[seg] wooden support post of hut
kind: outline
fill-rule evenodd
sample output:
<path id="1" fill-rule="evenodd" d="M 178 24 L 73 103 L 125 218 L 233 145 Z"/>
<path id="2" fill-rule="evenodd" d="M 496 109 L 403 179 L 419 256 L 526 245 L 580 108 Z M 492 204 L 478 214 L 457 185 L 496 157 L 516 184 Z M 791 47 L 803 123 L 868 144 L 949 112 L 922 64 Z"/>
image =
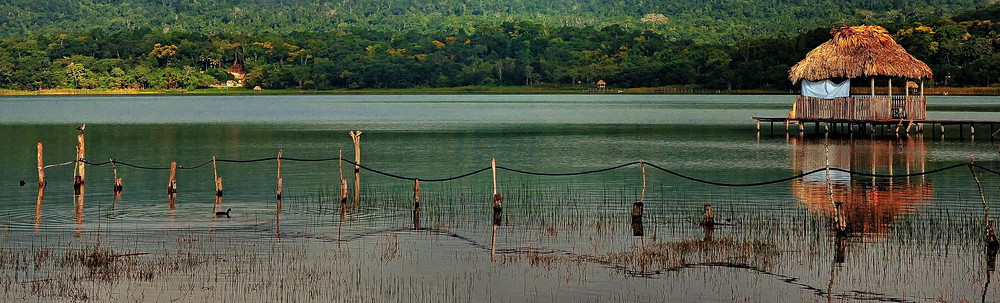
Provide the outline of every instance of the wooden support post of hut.
<path id="1" fill-rule="evenodd" d="M 224 192 L 223 189 L 223 182 L 222 184 L 223 179 L 219 177 L 218 178 L 217 165 L 217 161 L 216 156 L 212 156 L 213 169 L 214 179 L 215 185 L 216 197 L 222 197 Z"/>
<path id="2" fill-rule="evenodd" d="M 85 182 L 85 163 L 84 163 L 86 155 L 85 150 L 85 139 L 83 133 L 79 133 L 77 138 L 78 140 L 77 156 L 76 159 L 75 167 L 74 188 L 80 188 Z"/>
<path id="3" fill-rule="evenodd" d="M 45 170 L 43 162 L 43 146 L 42 142 L 37 142 L 37 157 L 38 179 L 38 188 L 44 188 L 46 184 L 46 179 L 44 170 Z"/>
<path id="4" fill-rule="evenodd" d="M 177 167 L 177 163 L 175 162 L 171 162 L 170 167 L 170 171 L 167 191 L 169 196 L 174 196 L 177 192 L 176 173 Z"/>
<path id="5" fill-rule="evenodd" d="M 496 170 L 496 163 L 495 158 L 491 158 L 492 183 L 493 193 L 493 203 L 494 213 L 498 213 L 502 211 L 502 195 L 498 191 L 497 187 Z"/>
<path id="6" fill-rule="evenodd" d="M 903 96 L 892 96 L 892 78 L 920 79 L 922 87 L 923 79 L 933 77 L 931 69 L 923 62 L 915 58 L 893 40 L 886 29 L 878 26 L 838 26 L 831 30 L 832 39 L 820 45 L 808 53 L 805 58 L 790 69 L 788 78 L 794 83 L 802 82 L 802 93 L 793 105 L 794 117 L 799 120 L 820 121 L 838 120 L 849 122 L 876 122 L 926 119 L 926 99 L 921 88 L 919 96 L 907 94 Z M 850 81 L 857 78 L 870 78 L 870 95 L 850 95 Z M 885 95 L 876 94 L 876 77 L 887 77 L 888 89 Z"/>
<path id="7" fill-rule="evenodd" d="M 351 137 L 354 144 L 355 150 L 355 166 L 354 170 L 355 174 L 355 181 L 354 202 L 357 203 L 359 202 L 360 186 L 360 165 L 361 160 L 360 151 L 360 136 L 362 133 L 362 131 L 359 130 L 355 131 L 350 131 L 349 134 Z"/>
<path id="8" fill-rule="evenodd" d="M 281 200 L 282 198 L 282 189 L 283 181 L 281 175 L 281 159 L 283 151 L 279 150 L 277 157 L 277 183 L 276 196 L 277 200 Z"/>

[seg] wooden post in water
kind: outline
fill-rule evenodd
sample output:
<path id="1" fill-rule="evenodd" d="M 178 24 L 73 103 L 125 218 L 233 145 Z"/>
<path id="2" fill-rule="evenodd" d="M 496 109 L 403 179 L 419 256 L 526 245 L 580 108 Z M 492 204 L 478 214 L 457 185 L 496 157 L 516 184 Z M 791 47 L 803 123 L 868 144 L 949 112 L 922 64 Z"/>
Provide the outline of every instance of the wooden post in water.
<path id="1" fill-rule="evenodd" d="M 494 213 L 498 213 L 502 211 L 502 195 L 498 191 L 497 187 L 496 170 L 496 163 L 495 158 L 491 158 L 492 182 L 493 191 Z"/>
<path id="2" fill-rule="evenodd" d="M 43 146 L 42 142 L 37 142 L 37 152 L 38 184 L 39 188 L 44 188 L 46 184 L 46 180 L 45 176 L 43 160 Z"/>
<path id="3" fill-rule="evenodd" d="M 276 196 L 277 200 L 281 200 L 282 194 L 282 189 L 283 181 L 281 175 L 281 159 L 283 151 L 279 150 L 277 158 L 277 185 Z"/>
<path id="4" fill-rule="evenodd" d="M 834 247 L 835 251 L 834 258 L 834 263 L 841 264 L 845 263 L 846 259 L 846 236 L 838 234 L 835 238 Z"/>
<path id="5" fill-rule="evenodd" d="M 77 188 L 81 187 L 85 182 L 85 165 L 83 161 L 85 158 L 85 139 L 83 133 L 78 133 L 78 144 L 77 157 L 75 165 L 75 171 L 76 171 L 74 183 L 74 187 Z"/>
<path id="6" fill-rule="evenodd" d="M 176 172 L 177 166 L 176 162 L 171 162 L 170 168 L 170 172 L 168 184 L 168 195 L 173 196 L 177 193 Z"/>
<path id="7" fill-rule="evenodd" d="M 715 224 L 714 221 L 714 216 L 713 209 L 712 205 L 708 204 L 704 204 L 704 217 L 702 223 L 703 225 L 708 226 L 712 226 Z"/>
<path id="8" fill-rule="evenodd" d="M 978 191 L 980 195 L 984 211 L 984 218 L 987 223 L 985 227 L 986 234 L 987 248 L 994 250 L 1000 249 L 1000 242 L 999 242 L 996 234 L 994 222 L 989 217 L 989 208 L 987 203 L 985 197 L 981 183 L 973 168 L 974 158 L 972 158 L 967 166 L 970 172 L 973 176 L 976 183 Z"/>
<path id="9" fill-rule="evenodd" d="M 413 199 L 415 208 L 419 209 L 420 205 L 420 183 L 419 179 L 414 179 L 414 192 Z"/>
<path id="10" fill-rule="evenodd" d="M 644 208 L 644 199 L 646 187 L 646 182 L 645 163 L 641 158 L 639 161 L 641 170 L 642 182 L 642 189 L 640 197 L 640 200 L 634 203 L 631 214 L 632 224 L 641 224 Z"/>
<path id="11" fill-rule="evenodd" d="M 217 163 L 216 156 L 212 156 L 214 180 L 215 182 L 216 197 L 222 197 L 224 192 L 223 189 L 223 182 L 222 184 L 223 179 L 219 177 L 218 178 L 217 167 Z"/>
<path id="12" fill-rule="evenodd" d="M 340 202 L 343 208 L 343 205 L 347 203 L 348 189 L 347 180 L 343 178 L 341 178 L 341 191 Z"/>
<path id="13" fill-rule="evenodd" d="M 119 178 L 117 172 L 117 162 L 115 159 L 111 159 L 112 166 L 113 168 L 114 178 L 114 182 L 113 191 L 116 195 L 120 195 L 123 190 L 123 183 L 122 178 Z"/>
<path id="14" fill-rule="evenodd" d="M 354 144 L 355 150 L 355 166 L 354 170 L 355 174 L 355 181 L 354 202 L 357 203 L 359 202 L 360 187 L 360 164 L 361 160 L 360 151 L 360 136 L 362 133 L 362 131 L 359 130 L 355 131 L 350 131 L 349 134 L 352 138 Z"/>
<path id="15" fill-rule="evenodd" d="M 419 179 L 414 179 L 414 194 L 413 198 L 414 202 L 413 219 L 413 225 L 415 230 L 420 230 L 420 184 Z"/>

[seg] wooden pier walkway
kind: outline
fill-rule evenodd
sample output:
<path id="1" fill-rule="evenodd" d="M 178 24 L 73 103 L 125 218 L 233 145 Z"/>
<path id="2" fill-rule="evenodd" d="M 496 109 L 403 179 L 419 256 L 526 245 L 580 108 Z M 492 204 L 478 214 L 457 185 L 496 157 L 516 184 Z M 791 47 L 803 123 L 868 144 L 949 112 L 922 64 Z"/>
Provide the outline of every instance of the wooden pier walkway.
<path id="1" fill-rule="evenodd" d="M 761 132 L 761 122 L 770 124 L 770 133 L 774 134 L 774 124 L 779 122 L 779 127 L 784 126 L 785 132 L 789 132 L 791 127 L 795 126 L 799 132 L 805 132 L 809 123 L 813 124 L 814 132 L 818 134 L 830 132 L 836 134 L 851 134 L 855 133 L 888 134 L 909 133 L 913 131 L 924 133 L 926 129 L 930 129 L 931 135 L 944 134 L 947 126 L 957 126 L 959 138 L 964 138 L 967 128 L 970 137 L 974 137 L 977 127 L 984 129 L 988 126 L 989 132 L 985 134 L 992 140 L 1000 134 L 1000 120 L 957 120 L 923 119 L 860 120 L 838 119 L 798 119 L 783 117 L 759 117 L 755 116 L 751 118 L 757 122 L 757 131 Z"/>

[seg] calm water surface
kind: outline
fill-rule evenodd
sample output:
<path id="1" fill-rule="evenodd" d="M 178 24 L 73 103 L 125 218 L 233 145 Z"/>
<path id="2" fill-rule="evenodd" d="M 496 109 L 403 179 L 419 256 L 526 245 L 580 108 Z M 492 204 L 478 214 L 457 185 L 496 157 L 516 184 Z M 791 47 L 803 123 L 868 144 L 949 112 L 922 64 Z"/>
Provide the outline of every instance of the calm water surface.
<path id="1" fill-rule="evenodd" d="M 421 182 L 420 212 L 413 211 L 413 182 L 362 171 L 360 201 L 340 206 L 339 163 L 282 161 L 283 197 L 279 210 L 275 197 L 276 161 L 217 164 L 226 191 L 223 199 L 215 199 L 212 164 L 177 172 L 179 192 L 172 202 L 166 194 L 169 162 L 190 168 L 212 159 L 255 159 L 282 156 L 302 159 L 355 158 L 349 130 L 361 129 L 362 164 L 391 174 L 426 179 L 450 177 L 488 167 L 492 157 L 503 167 L 546 173 L 588 171 L 641 160 L 693 177 L 726 183 L 748 183 L 784 178 L 826 165 L 824 138 L 777 132 L 757 134 L 751 116 L 783 116 L 793 96 L 432 95 L 422 96 L 63 97 L 0 98 L 0 239 L 8 256 L 24 256 L 24 268 L 10 258 L 0 272 L 10 283 L 0 283 L 4 300 L 225 301 L 680 301 L 874 301 L 907 302 L 1000 300 L 984 250 L 982 202 L 971 174 L 963 167 L 931 175 L 889 179 L 843 174 L 816 174 L 787 182 L 755 187 L 720 187 L 687 180 L 646 166 L 646 191 L 639 165 L 584 176 L 530 176 L 502 170 L 497 174 L 499 192 L 504 195 L 504 212 L 494 226 L 490 171 L 450 182 Z M 831 166 L 878 174 L 918 173 L 970 161 L 997 170 L 998 146 L 987 137 L 959 139 L 955 129 L 942 138 L 916 134 L 875 138 L 840 136 L 828 139 Z M 120 198 L 114 197 L 112 166 L 87 166 L 84 195 L 74 195 L 70 165 L 47 169 L 48 184 L 41 198 L 36 187 L 36 141 L 45 144 L 45 164 L 59 164 L 74 159 L 78 124 L 86 123 L 86 158 L 94 163 L 112 159 L 157 169 L 117 168 L 125 189 Z M 114 263 L 131 271 L 158 273 L 137 277 L 93 278 L 94 266 L 73 267 L 40 257 L 95 247 L 113 249 L 117 254 L 150 253 Z M 998 119 L 998 97 L 930 97 L 929 119 Z M 832 199 L 844 203 L 851 236 L 839 239 L 831 233 Z M 993 218 L 1000 182 L 995 174 L 980 173 Z M 705 204 L 711 204 L 721 227 L 707 231 L 698 225 Z M 644 201 L 643 225 L 630 224 L 632 205 Z M 76 274 L 98 282 L 54 284 Z M 216 218 L 212 212 L 232 208 L 232 218 Z M 353 168 L 342 167 L 354 194 Z"/>

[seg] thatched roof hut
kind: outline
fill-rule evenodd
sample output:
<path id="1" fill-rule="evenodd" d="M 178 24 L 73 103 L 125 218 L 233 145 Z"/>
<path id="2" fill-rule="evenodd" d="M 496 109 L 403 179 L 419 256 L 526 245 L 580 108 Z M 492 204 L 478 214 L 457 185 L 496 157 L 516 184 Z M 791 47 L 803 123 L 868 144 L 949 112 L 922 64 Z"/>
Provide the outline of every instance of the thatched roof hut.
<path id="1" fill-rule="evenodd" d="M 807 54 L 805 58 L 790 69 L 788 78 L 794 83 L 804 80 L 813 81 L 835 78 L 849 78 L 877 76 L 903 77 L 913 79 L 932 78 L 932 71 L 925 63 L 915 58 L 893 40 L 886 29 L 879 26 L 838 26 L 831 30 L 832 39 L 822 44 Z"/>

